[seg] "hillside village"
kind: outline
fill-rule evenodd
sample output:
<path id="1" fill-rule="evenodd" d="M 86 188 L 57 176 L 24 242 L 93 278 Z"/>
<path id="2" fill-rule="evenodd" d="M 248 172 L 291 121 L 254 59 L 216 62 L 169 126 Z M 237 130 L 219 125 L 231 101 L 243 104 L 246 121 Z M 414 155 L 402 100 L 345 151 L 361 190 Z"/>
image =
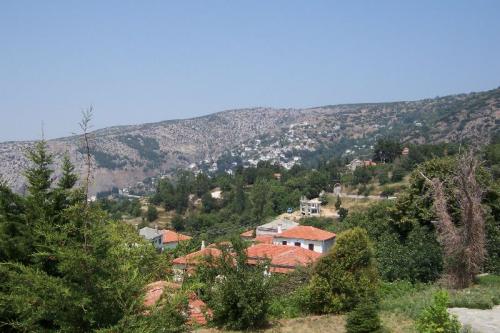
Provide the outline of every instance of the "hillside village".
<path id="1" fill-rule="evenodd" d="M 217 331 L 276 328 L 290 320 L 303 331 L 299 321 L 314 321 L 320 328 L 334 322 L 331 332 L 343 332 L 361 312 L 361 323 L 369 321 L 373 328 L 413 333 L 430 320 L 424 316 L 431 302 L 454 327 L 497 324 L 489 319 L 471 320 L 468 310 L 497 312 L 500 268 L 499 253 L 499 138 L 496 133 L 489 144 L 474 152 L 454 143 L 416 144 L 383 137 L 374 142 L 369 155 L 347 158 L 345 154 L 325 160 L 316 159 L 312 168 L 303 161 L 290 167 L 268 160 L 261 160 L 255 165 L 237 165 L 233 172 L 180 170 L 174 175 L 155 175 L 131 187 L 116 188 L 96 195 L 77 185 L 78 177 L 69 157 L 63 159 L 61 175 L 55 178 L 49 145 L 42 141 L 29 153 L 33 163 L 25 170 L 29 180 L 25 196 L 17 194 L 4 184 L 0 184 L 0 224 L 5 232 L 0 233 L 0 254 L 4 260 L 16 264 L 0 269 L 0 276 L 5 282 L 0 289 L 1 316 L 18 318 L 29 316 L 34 322 L 22 321 L 23 325 L 59 327 L 61 318 L 46 313 L 45 309 L 58 309 L 72 319 L 83 294 L 92 299 L 92 304 L 115 331 L 128 331 L 132 325 L 151 331 L 193 331 L 205 329 Z M 454 228 L 470 228 L 465 211 L 477 211 L 472 220 L 482 226 L 477 234 L 485 239 L 446 244 L 434 222 L 452 221 Z M 485 252 L 471 252 L 470 260 L 479 260 L 463 278 L 452 279 L 453 274 L 463 274 L 465 256 L 444 255 L 454 246 L 473 246 L 483 244 Z M 33 298 L 32 306 L 41 312 L 23 312 L 25 307 L 12 306 Z M 81 264 L 96 268 L 96 274 L 80 274 Z M 452 216 L 447 209 L 436 210 L 436 205 L 450 205 L 450 212 L 463 212 Z M 34 232 L 28 232 L 26 221 L 35 221 Z M 56 304 L 47 303 L 48 295 L 58 295 Z M 460 261 L 460 266 L 449 266 L 449 257 Z M 473 198 L 471 205 L 463 196 L 466 192 Z M 460 183 L 456 177 L 464 173 L 468 176 Z M 448 315 L 448 308 L 458 314 L 458 318 Z M 18 288 L 33 283 L 37 288 Z M 124 320 L 115 321 L 112 312 Z M 443 196 L 444 188 L 453 199 Z M 452 231 L 460 238 L 463 231 Z M 80 324 L 63 322 L 72 327 Z"/>
<path id="2" fill-rule="evenodd" d="M 431 147 L 399 145 L 391 162 L 385 159 L 389 154 L 377 157 L 381 148 L 381 143 L 377 142 L 373 148 L 373 158 L 364 160 L 354 159 L 340 168 L 344 174 L 330 185 L 324 184 L 331 192 L 327 194 L 323 190 L 316 192 L 325 202 L 318 198 L 300 196 L 290 210 L 274 212 L 279 216 L 271 214 L 265 223 L 240 231 L 238 238 L 245 243 L 245 264 L 258 267 L 264 263 L 264 274 L 279 279 L 279 276 L 293 276 L 318 264 L 335 246 L 338 230 L 345 230 L 342 226 L 345 215 L 339 212 L 347 207 L 356 214 L 358 210 L 365 211 L 359 204 L 380 206 L 380 200 L 397 201 L 399 193 L 394 196 L 380 197 L 369 195 L 359 195 L 346 193 L 352 190 L 352 185 L 345 181 L 360 172 L 368 170 L 387 170 L 414 158 Z M 163 294 L 189 287 L 208 263 L 212 265 L 223 259 L 225 255 L 236 256 L 232 241 L 228 241 L 228 236 L 239 228 L 224 231 L 226 236 L 207 237 L 205 232 L 188 235 L 177 230 L 192 231 L 185 225 L 191 223 L 189 215 L 196 214 L 190 209 L 204 209 L 207 198 L 201 194 L 197 201 L 194 194 L 189 196 L 194 206 L 187 209 L 184 218 L 174 217 L 178 222 L 171 221 L 165 229 L 159 228 L 155 220 L 139 229 L 138 233 L 154 246 L 158 252 L 165 252 L 174 254 L 170 258 L 172 282 L 161 280 L 153 282 L 146 295 L 147 303 L 150 307 L 158 301 L 158 293 Z M 281 182 L 290 170 L 285 166 L 267 161 L 261 161 L 257 165 L 244 167 L 235 173 L 223 172 L 212 179 L 216 183 L 225 177 L 244 177 L 255 170 L 261 172 L 269 168 L 267 175 L 276 182 Z M 189 298 L 189 321 L 194 327 L 208 325 L 213 319 L 214 311 L 207 302 L 203 293 L 193 293 Z M 209 191 L 209 196 L 221 205 L 224 201 L 224 197 L 232 196 L 231 192 L 217 188 Z M 453 154 L 453 145 L 432 147 L 433 152 L 430 156 L 436 156 L 443 152 Z M 205 174 L 201 172 L 194 177 L 200 177 Z M 255 184 L 248 187 L 251 192 Z M 408 177 L 404 182 L 408 187 Z M 226 228 L 221 224 L 219 230 Z"/>
<path id="3" fill-rule="evenodd" d="M 400 137 L 403 142 L 416 143 L 456 142 L 474 140 L 478 142 L 487 142 L 500 118 L 499 88 L 484 92 L 455 95 L 409 102 L 381 103 L 328 106 L 306 109 L 282 109 L 258 108 L 226 111 L 197 118 L 140 125 L 113 127 L 92 132 L 92 155 L 95 181 L 90 190 L 95 194 L 115 188 L 130 187 L 146 178 L 161 175 L 173 176 L 178 169 L 190 169 L 195 172 L 234 172 L 235 167 L 256 165 L 260 161 L 276 162 L 289 169 L 299 162 L 308 164 L 320 157 L 345 156 L 349 158 L 367 158 L 371 153 L 370 149 L 379 138 L 389 136 Z M 33 146 L 33 142 L 0 142 L 0 172 L 14 190 L 23 192 L 24 178 L 15 170 L 28 165 L 24 152 L 27 147 Z M 80 135 L 47 141 L 56 157 L 56 174 L 60 175 L 60 166 L 63 156 L 67 153 L 81 176 L 86 172 Z"/>

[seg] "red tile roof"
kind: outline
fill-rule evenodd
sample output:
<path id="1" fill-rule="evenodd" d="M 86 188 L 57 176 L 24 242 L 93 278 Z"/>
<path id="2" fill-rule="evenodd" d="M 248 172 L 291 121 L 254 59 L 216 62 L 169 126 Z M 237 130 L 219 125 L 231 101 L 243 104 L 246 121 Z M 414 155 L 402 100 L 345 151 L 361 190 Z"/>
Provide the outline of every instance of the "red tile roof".
<path id="1" fill-rule="evenodd" d="M 183 241 L 191 239 L 191 237 L 189 236 L 174 232 L 175 231 L 169 230 L 164 230 L 163 233 L 162 243 L 167 243 Z"/>
<path id="2" fill-rule="evenodd" d="M 253 264 L 260 260 L 269 259 L 271 267 L 270 268 L 271 272 L 287 272 L 292 270 L 298 266 L 304 266 L 314 262 L 321 257 L 321 254 L 310 250 L 299 247 L 269 244 L 257 244 L 247 248 L 248 263 Z"/>
<path id="3" fill-rule="evenodd" d="M 290 238 L 310 240 L 316 240 L 321 241 L 328 240 L 334 238 L 337 234 L 320 229 L 310 226 L 298 226 L 284 231 L 280 234 L 275 235 L 276 238 Z"/>
<path id="4" fill-rule="evenodd" d="M 212 311 L 208 308 L 204 302 L 197 297 L 195 293 L 191 292 L 189 295 L 188 303 L 189 321 L 190 324 L 194 324 L 205 325 L 207 322 L 207 317 L 212 317 Z M 153 306 L 159 301 L 165 290 L 169 290 L 171 291 L 180 289 L 180 285 L 175 283 L 160 280 L 152 283 L 146 286 L 146 294 L 144 302 L 144 306 L 149 307 Z"/>
<path id="5" fill-rule="evenodd" d="M 261 236 L 256 236 L 254 240 L 255 243 L 259 243 L 272 244 L 273 242 L 274 236 L 270 235 L 259 235 Z"/>
<path id="6" fill-rule="evenodd" d="M 216 258 L 221 255 L 222 251 L 218 248 L 209 246 L 204 249 L 194 252 L 182 257 L 179 257 L 173 260 L 173 264 L 182 265 L 196 265 L 210 257 Z"/>

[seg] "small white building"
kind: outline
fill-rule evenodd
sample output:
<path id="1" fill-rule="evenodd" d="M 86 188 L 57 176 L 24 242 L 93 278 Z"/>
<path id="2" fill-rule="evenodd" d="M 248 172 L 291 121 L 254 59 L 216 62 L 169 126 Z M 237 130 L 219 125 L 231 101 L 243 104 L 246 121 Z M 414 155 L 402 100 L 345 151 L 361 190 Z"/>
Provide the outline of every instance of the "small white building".
<path id="1" fill-rule="evenodd" d="M 357 167 L 360 167 L 364 165 L 364 162 L 362 160 L 358 159 L 353 159 L 347 166 L 347 168 L 351 171 L 355 171 Z"/>
<path id="2" fill-rule="evenodd" d="M 336 234 L 310 226 L 297 226 L 274 236 L 273 243 L 274 245 L 296 246 L 310 250 L 319 253 L 326 253 L 334 245 Z"/>
<path id="3" fill-rule="evenodd" d="M 300 211 L 302 215 L 311 216 L 319 216 L 321 211 L 321 205 L 322 201 L 317 198 L 309 200 L 305 197 L 300 198 Z"/>
<path id="4" fill-rule="evenodd" d="M 163 231 L 156 228 L 144 227 L 140 229 L 139 230 L 139 235 L 148 240 L 158 249 L 161 250 L 163 246 L 162 244 L 163 232 Z"/>

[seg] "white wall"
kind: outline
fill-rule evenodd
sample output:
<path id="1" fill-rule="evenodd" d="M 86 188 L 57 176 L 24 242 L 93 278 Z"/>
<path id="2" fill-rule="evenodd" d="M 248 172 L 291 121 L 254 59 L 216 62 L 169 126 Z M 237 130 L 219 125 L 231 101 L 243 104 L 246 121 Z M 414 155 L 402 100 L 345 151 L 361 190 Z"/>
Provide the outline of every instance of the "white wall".
<path id="1" fill-rule="evenodd" d="M 279 245 L 283 245 L 282 244 L 283 241 L 287 241 L 287 246 L 295 246 L 295 242 L 299 242 L 300 243 L 302 248 L 309 249 L 309 244 L 313 244 L 314 246 L 314 251 L 319 253 L 323 253 L 328 252 L 332 245 L 333 247 L 334 240 L 323 241 L 307 240 L 303 239 L 285 238 L 275 236 L 274 241 L 273 239 L 273 244 Z"/>
<path id="2" fill-rule="evenodd" d="M 179 242 L 170 242 L 168 243 L 164 243 L 163 245 L 163 249 L 173 249 L 177 247 L 178 243 Z"/>

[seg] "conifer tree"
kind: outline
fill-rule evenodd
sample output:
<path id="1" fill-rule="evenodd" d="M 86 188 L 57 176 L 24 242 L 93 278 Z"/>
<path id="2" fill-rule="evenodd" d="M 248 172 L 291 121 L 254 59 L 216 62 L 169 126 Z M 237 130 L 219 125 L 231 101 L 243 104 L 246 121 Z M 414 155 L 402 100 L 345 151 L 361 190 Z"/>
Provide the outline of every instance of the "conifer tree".
<path id="1" fill-rule="evenodd" d="M 23 198 L 12 192 L 8 186 L 0 180 L 0 261 L 10 261 L 28 262 L 28 256 L 31 251 L 31 242 L 29 230 L 26 225 L 24 217 L 25 211 L 25 207 Z"/>
<path id="2" fill-rule="evenodd" d="M 28 196 L 26 201 L 27 205 L 26 217 L 28 225 L 35 228 L 49 222 L 50 212 L 52 208 L 51 195 L 52 176 L 53 170 L 51 166 L 53 162 L 53 157 L 48 150 L 46 142 L 42 140 L 35 144 L 33 148 L 27 150 L 26 156 L 31 162 L 31 167 L 26 170 L 24 174 L 27 180 L 27 184 Z"/>
<path id="3" fill-rule="evenodd" d="M 32 167 L 27 169 L 25 172 L 25 176 L 27 180 L 29 194 L 34 197 L 38 197 L 48 192 L 52 183 L 51 177 L 53 173 L 51 166 L 53 162 L 53 156 L 48 151 L 47 145 L 46 141 L 42 140 L 37 142 L 33 148 L 27 150 L 27 157 L 32 163 Z"/>
<path id="4" fill-rule="evenodd" d="M 75 168 L 73 164 L 72 164 L 68 155 L 69 154 L 65 154 L 63 158 L 62 165 L 62 174 L 60 180 L 59 178 L 58 187 L 61 189 L 66 189 L 64 190 L 72 189 L 75 185 L 78 179 L 78 177 L 75 173 Z"/>

